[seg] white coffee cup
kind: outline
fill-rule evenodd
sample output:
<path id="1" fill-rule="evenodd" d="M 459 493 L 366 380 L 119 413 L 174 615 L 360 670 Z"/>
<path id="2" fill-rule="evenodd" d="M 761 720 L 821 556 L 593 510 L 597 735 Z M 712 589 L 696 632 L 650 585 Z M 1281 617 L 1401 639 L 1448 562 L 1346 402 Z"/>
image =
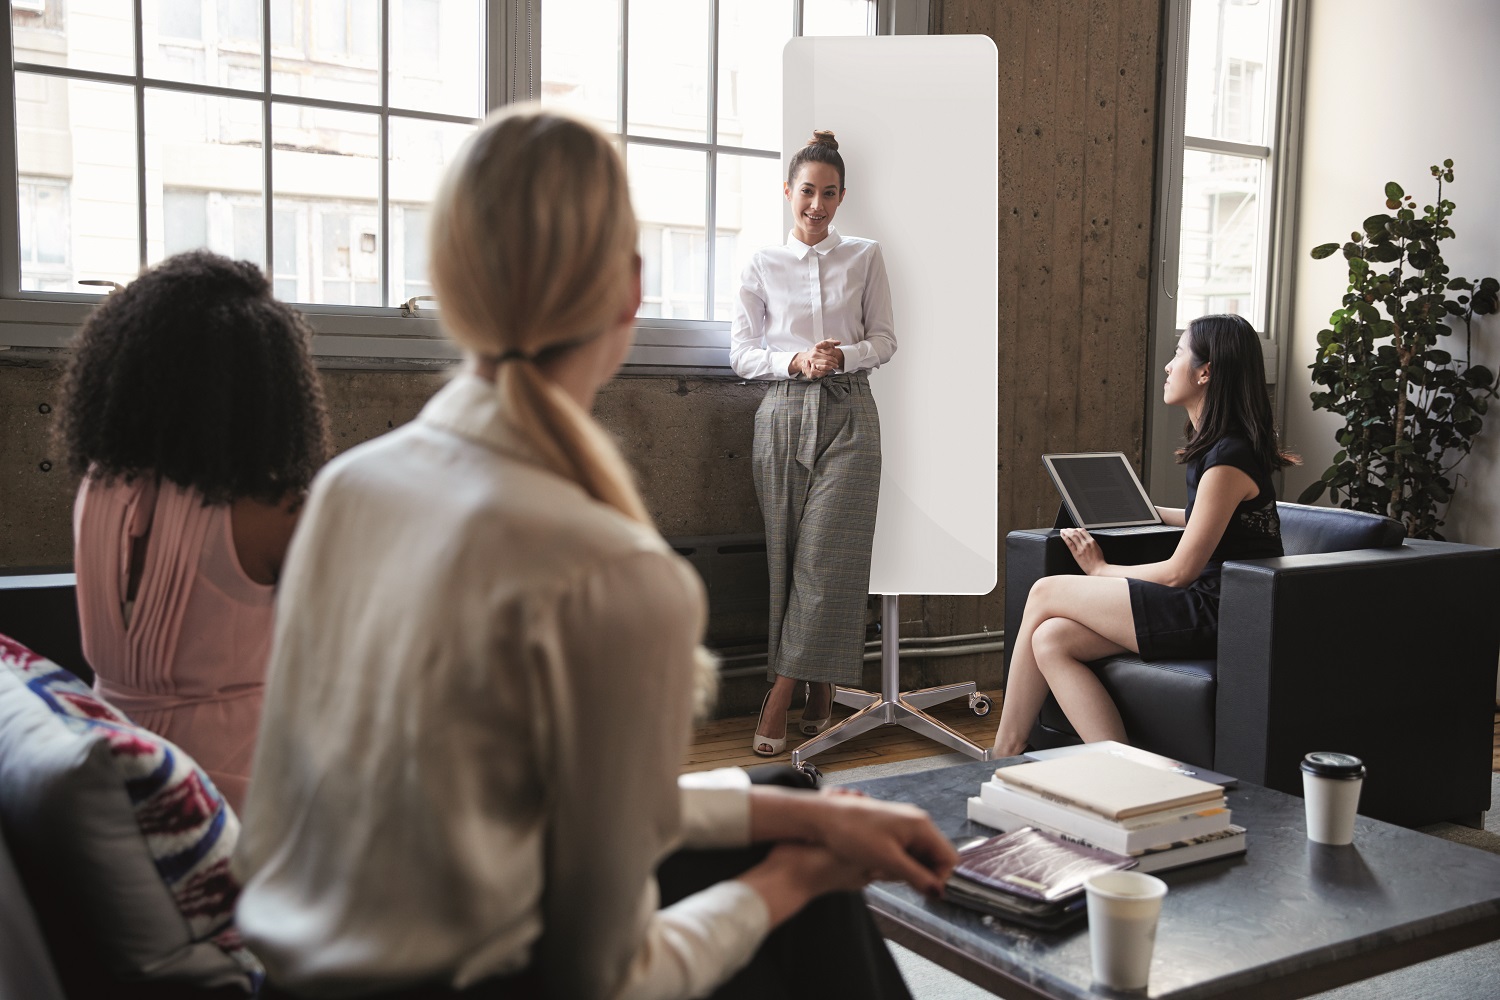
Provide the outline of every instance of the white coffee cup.
<path id="1" fill-rule="evenodd" d="M 1360 759 L 1347 754 L 1328 752 L 1314 752 L 1306 755 L 1301 765 L 1303 781 L 1308 839 L 1315 842 L 1330 845 L 1346 845 L 1352 843 L 1358 803 L 1366 770 Z"/>
<path id="2" fill-rule="evenodd" d="M 1147 986 L 1159 915 L 1167 888 L 1163 881 L 1153 876 L 1132 871 L 1115 871 L 1094 876 L 1085 881 L 1093 975 L 1097 983 L 1114 989 L 1139 990 Z"/>

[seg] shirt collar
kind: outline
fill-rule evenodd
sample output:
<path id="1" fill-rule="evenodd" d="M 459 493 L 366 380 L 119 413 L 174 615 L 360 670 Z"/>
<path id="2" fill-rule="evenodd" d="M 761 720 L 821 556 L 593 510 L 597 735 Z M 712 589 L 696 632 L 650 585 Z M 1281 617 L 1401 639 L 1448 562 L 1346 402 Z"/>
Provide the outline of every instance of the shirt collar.
<path id="1" fill-rule="evenodd" d="M 525 439 L 503 416 L 495 384 L 465 368 L 430 399 L 419 415 L 419 421 L 433 426 L 440 427 L 497 451 L 533 464 L 543 464 Z"/>
<path id="2" fill-rule="evenodd" d="M 825 256 L 842 242 L 841 238 L 838 234 L 835 227 L 830 226 L 828 236 L 816 246 L 809 246 L 798 239 L 795 235 L 795 230 L 789 230 L 786 242 L 787 246 L 799 260 L 804 259 L 809 251 L 814 251 Z"/>

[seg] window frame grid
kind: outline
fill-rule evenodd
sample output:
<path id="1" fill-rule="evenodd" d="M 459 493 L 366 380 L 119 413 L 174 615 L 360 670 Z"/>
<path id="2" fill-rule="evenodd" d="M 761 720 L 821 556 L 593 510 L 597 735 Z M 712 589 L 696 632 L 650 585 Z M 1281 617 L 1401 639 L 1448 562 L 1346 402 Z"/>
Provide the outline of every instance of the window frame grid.
<path id="1" fill-rule="evenodd" d="M 273 92 L 272 0 L 261 0 L 260 89 L 256 90 L 145 75 L 144 0 L 132 0 L 134 43 L 133 72 L 128 74 L 15 60 L 13 22 L 6 16 L 0 42 L 12 56 L 12 66 L 0 96 L 6 106 L 0 110 L 0 162 L 9 172 L 0 201 L 0 345 L 19 348 L 61 348 L 101 297 L 95 293 L 22 290 L 17 197 L 20 183 L 15 108 L 17 74 L 86 81 L 131 88 L 134 109 L 137 266 L 145 268 L 149 251 L 145 107 L 147 90 L 250 101 L 259 103 L 265 266 L 268 274 L 275 274 L 275 238 L 274 109 L 281 106 L 348 112 L 376 118 L 377 194 L 375 205 L 380 246 L 379 281 L 381 302 L 389 302 L 391 287 L 390 123 L 393 118 L 473 125 L 496 104 L 494 59 L 489 59 L 481 74 L 480 117 L 393 107 L 390 101 L 391 47 L 389 0 L 379 0 L 380 36 L 377 59 L 378 103 L 369 104 Z M 316 355 L 421 360 L 458 358 L 432 316 L 408 315 L 401 305 L 357 306 L 293 302 L 315 326 L 314 350 Z M 481 9 L 488 52 L 494 52 L 501 25 L 509 29 L 508 0 L 484 0 Z M 530 0 L 520 0 L 520 6 L 530 9 Z"/>
<path id="2" fill-rule="evenodd" d="M 1174 414 L 1163 416 L 1156 375 L 1161 371 L 1162 345 L 1181 336 L 1176 322 L 1181 258 L 1184 156 L 1191 151 L 1239 156 L 1261 161 L 1256 260 L 1261 269 L 1254 282 L 1267 375 L 1279 421 L 1285 407 L 1286 343 L 1293 287 L 1295 242 L 1296 176 L 1307 26 L 1307 0 L 1279 0 L 1268 27 L 1264 145 L 1187 134 L 1185 109 L 1192 0 L 1168 0 L 1164 12 L 1163 66 L 1159 107 L 1166 126 L 1160 131 L 1158 193 L 1155 225 L 1159 254 L 1151 287 L 1151 320 L 1148 326 L 1146 463 L 1151 494 L 1170 504 L 1184 495 L 1181 474 L 1171 459 L 1180 422 Z"/>
<path id="3" fill-rule="evenodd" d="M 273 93 L 271 0 L 261 2 L 261 85 L 259 91 L 145 76 L 143 0 L 132 0 L 135 40 L 133 75 L 14 61 L 0 96 L 0 164 L 10 172 L 0 196 L 0 349 L 62 349 L 100 297 L 89 293 L 22 290 L 19 244 L 17 145 L 14 111 L 17 72 L 131 86 L 136 109 L 137 245 L 142 266 L 149 250 L 146 194 L 144 97 L 148 88 L 261 103 L 262 185 L 266 269 L 274 275 L 275 212 L 273 158 L 274 106 L 278 104 L 377 116 L 381 301 L 388 301 L 392 276 L 389 160 L 392 117 L 471 125 L 505 103 L 532 98 L 540 91 L 540 5 L 546 0 L 481 0 L 485 19 L 486 57 L 481 73 L 483 110 L 478 118 L 390 107 L 391 4 L 380 0 L 379 105 Z M 718 136 L 720 0 L 713 0 L 706 42 L 709 47 L 706 141 L 696 142 L 635 135 L 627 131 L 629 7 L 632 0 L 621 0 L 621 49 L 616 140 L 623 155 L 631 144 L 703 153 L 706 170 L 704 239 L 707 264 L 703 287 L 706 320 L 640 318 L 635 343 L 626 359 L 626 374 L 676 373 L 728 376 L 728 317 L 716 317 L 715 273 L 718 262 L 718 171 L 721 155 L 780 160 L 782 151 L 721 144 Z M 420 369 L 447 364 L 461 356 L 431 315 L 409 315 L 399 306 L 364 307 L 295 303 L 315 328 L 314 355 L 364 366 Z M 928 0 L 870 0 L 870 27 L 878 34 L 927 29 Z M 792 0 L 792 38 L 804 35 L 804 0 Z M 6 17 L 0 42 L 14 54 L 13 25 Z"/>

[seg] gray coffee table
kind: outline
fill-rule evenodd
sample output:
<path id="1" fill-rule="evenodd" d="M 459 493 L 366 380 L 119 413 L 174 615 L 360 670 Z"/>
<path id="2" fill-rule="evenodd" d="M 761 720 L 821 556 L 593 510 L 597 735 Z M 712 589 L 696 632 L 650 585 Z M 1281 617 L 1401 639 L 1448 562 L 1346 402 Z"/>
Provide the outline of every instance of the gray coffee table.
<path id="1" fill-rule="evenodd" d="M 1500 938 L 1500 856 L 1360 816 L 1354 845 L 1337 849 L 1306 840 L 1302 799 L 1244 783 L 1227 793 L 1235 822 L 1247 828 L 1248 854 L 1162 874 L 1170 889 L 1161 916 L 1148 996 L 1176 1000 L 1203 997 L 1301 997 Z M 904 885 L 878 883 L 865 892 L 884 935 L 990 991 L 1014 998 L 1086 998 L 1131 996 L 1092 986 L 1087 926 L 1056 934 L 1033 931 L 940 901 L 929 901 Z M 872 797 L 914 803 L 928 810 L 944 834 L 959 840 L 994 832 L 965 818 L 966 803 L 996 766 L 1023 762 L 1017 759 L 977 762 L 849 784 Z"/>

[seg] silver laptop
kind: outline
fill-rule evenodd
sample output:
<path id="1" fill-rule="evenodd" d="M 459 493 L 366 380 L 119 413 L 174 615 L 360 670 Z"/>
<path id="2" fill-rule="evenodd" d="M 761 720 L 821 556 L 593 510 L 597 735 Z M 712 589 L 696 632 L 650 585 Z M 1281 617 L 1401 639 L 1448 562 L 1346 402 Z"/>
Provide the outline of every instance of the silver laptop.
<path id="1" fill-rule="evenodd" d="M 1151 529 L 1163 526 L 1159 514 L 1125 455 L 1121 451 L 1043 455 L 1043 461 L 1060 495 L 1072 525 L 1089 529 Z"/>

